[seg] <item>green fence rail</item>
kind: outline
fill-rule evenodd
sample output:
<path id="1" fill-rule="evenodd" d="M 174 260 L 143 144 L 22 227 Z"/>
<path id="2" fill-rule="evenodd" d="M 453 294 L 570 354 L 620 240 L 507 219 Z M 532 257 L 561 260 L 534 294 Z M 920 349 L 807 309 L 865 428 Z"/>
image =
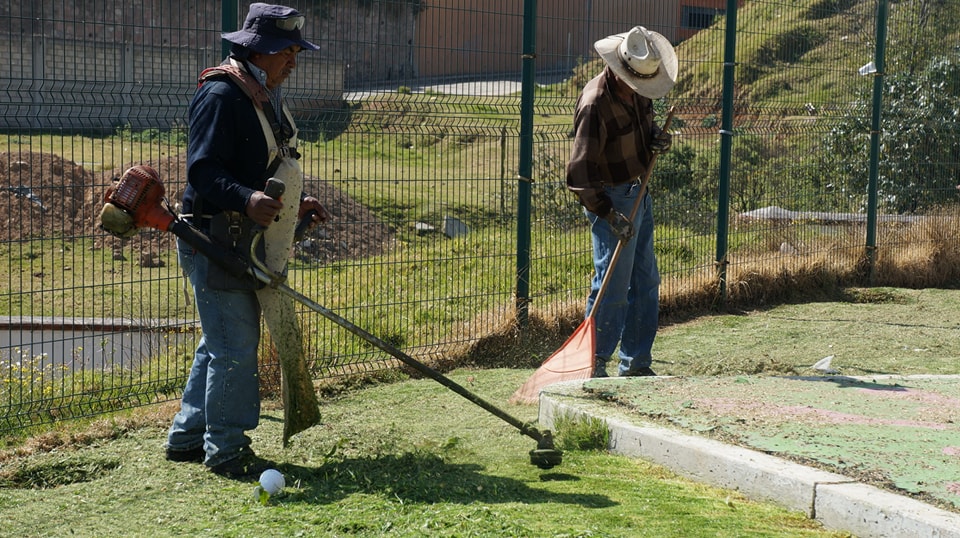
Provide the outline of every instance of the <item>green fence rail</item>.
<path id="1" fill-rule="evenodd" d="M 674 91 L 655 105 L 660 112 L 675 107 L 674 149 L 659 160 L 652 181 L 664 317 L 687 309 L 770 302 L 784 295 L 764 284 L 815 272 L 825 285 L 954 286 L 958 270 L 937 266 L 938 252 L 954 241 L 960 145 L 955 115 L 960 106 L 960 5 L 954 2 L 863 0 L 681 0 L 650 2 L 561 0 L 494 3 L 478 0 L 300 0 L 288 2 L 308 16 L 304 34 L 322 49 L 300 55 L 298 69 L 283 87 L 298 120 L 306 189 L 321 199 L 334 217 L 294 247 L 289 285 L 414 356 L 440 361 L 512 323 L 522 332 L 532 316 L 580 316 L 592 271 L 587 221 L 563 182 L 574 106 L 579 90 L 601 68 L 592 42 L 640 23 L 674 41 L 680 58 L 680 76 Z M 0 317 L 7 339 L 0 343 L 0 432 L 8 434 L 63 421 L 177 398 L 189 368 L 198 327 L 170 236 L 148 229 L 135 238 L 119 241 L 96 227 L 103 192 L 130 164 L 149 163 L 160 171 L 172 204 L 185 188 L 186 109 L 200 70 L 219 63 L 225 52 L 219 33 L 239 26 L 246 4 L 169 0 L 96 0 L 78 3 L 42 0 L 0 6 L 0 51 L 9 60 L 0 65 L 0 245 Z M 393 361 L 310 311 L 302 313 L 312 371 L 318 381 L 392 370 Z M 264 340 L 264 380 L 279 376 L 268 338 Z"/>

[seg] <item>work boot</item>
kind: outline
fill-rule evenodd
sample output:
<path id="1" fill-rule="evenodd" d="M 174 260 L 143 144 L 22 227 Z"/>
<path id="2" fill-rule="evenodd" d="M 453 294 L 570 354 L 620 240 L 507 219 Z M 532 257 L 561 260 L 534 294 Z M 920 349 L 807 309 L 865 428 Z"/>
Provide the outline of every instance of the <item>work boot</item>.
<path id="1" fill-rule="evenodd" d="M 597 378 L 604 378 L 608 377 L 606 366 L 607 360 L 601 357 L 596 357 L 595 360 L 594 369 L 592 377 Z"/>
<path id="2" fill-rule="evenodd" d="M 621 377 L 639 377 L 658 376 L 650 367 L 639 367 L 634 369 L 629 370 L 621 374 Z"/>
<path id="3" fill-rule="evenodd" d="M 205 458 L 205 452 L 203 446 L 201 446 L 191 449 L 181 450 L 166 448 L 165 453 L 165 458 L 169 461 L 181 463 L 189 462 L 202 463 Z"/>
<path id="4" fill-rule="evenodd" d="M 251 450 L 247 450 L 237 457 L 210 467 L 210 471 L 221 476 L 232 479 L 241 479 L 258 476 L 264 471 L 277 465 L 273 462 L 256 456 Z"/>

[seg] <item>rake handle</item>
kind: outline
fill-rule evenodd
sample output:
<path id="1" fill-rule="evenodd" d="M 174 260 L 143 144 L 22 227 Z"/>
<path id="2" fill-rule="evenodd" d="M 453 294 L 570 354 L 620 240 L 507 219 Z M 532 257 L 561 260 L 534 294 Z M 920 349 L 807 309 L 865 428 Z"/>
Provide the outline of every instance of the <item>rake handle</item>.
<path id="1" fill-rule="evenodd" d="M 624 243 L 623 239 L 618 241 L 590 312 L 586 315 L 588 319 L 593 317 L 604 296 L 614 268 L 619 260 Z M 648 182 L 652 174 L 652 171 L 659 154 L 654 153 L 652 156 L 641 182 L 639 193 L 630 213 L 629 218 L 632 223 L 646 194 Z M 668 130 L 672 122 L 674 115 L 674 107 L 670 107 L 662 129 L 664 131 Z"/>

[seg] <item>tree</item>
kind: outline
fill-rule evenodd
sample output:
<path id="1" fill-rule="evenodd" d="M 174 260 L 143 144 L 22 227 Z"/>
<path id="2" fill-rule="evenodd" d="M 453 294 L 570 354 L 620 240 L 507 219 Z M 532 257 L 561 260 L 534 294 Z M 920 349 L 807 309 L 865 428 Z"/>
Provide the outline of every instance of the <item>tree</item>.
<path id="1" fill-rule="evenodd" d="M 957 183 L 960 166 L 960 138 L 957 131 L 960 118 L 960 53 L 954 50 L 930 59 L 919 71 L 889 74 L 883 97 L 881 151 L 878 172 L 878 197 L 881 211 L 898 213 L 915 212 L 941 203 L 944 188 L 952 192 Z M 833 130 L 824 140 L 823 166 L 848 195 L 848 199 L 856 210 L 866 210 L 870 138 L 870 102 L 863 97 L 855 106 L 855 112 Z"/>

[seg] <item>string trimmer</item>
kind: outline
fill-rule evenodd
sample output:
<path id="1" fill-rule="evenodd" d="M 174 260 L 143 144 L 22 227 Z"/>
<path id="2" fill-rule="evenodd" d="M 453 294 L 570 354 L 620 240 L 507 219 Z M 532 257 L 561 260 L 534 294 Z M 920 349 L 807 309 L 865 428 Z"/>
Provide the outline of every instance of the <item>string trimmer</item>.
<path id="1" fill-rule="evenodd" d="M 101 214 L 101 228 L 119 237 L 130 237 L 140 228 L 146 227 L 171 232 L 234 276 L 249 275 L 283 293 L 426 376 L 436 381 L 514 427 L 537 442 L 537 447 L 530 451 L 530 463 L 542 469 L 550 469 L 562 462 L 562 452 L 555 448 L 552 433 L 548 430 L 539 430 L 486 401 L 459 384 L 334 312 L 286 285 L 286 276 L 269 270 L 256 256 L 251 256 L 249 260 L 215 243 L 204 233 L 170 211 L 164 196 L 164 189 L 157 172 L 148 166 L 138 165 L 127 170 L 120 179 L 118 184 L 106 193 Z M 260 238 L 258 234 L 254 239 L 251 252 Z"/>

